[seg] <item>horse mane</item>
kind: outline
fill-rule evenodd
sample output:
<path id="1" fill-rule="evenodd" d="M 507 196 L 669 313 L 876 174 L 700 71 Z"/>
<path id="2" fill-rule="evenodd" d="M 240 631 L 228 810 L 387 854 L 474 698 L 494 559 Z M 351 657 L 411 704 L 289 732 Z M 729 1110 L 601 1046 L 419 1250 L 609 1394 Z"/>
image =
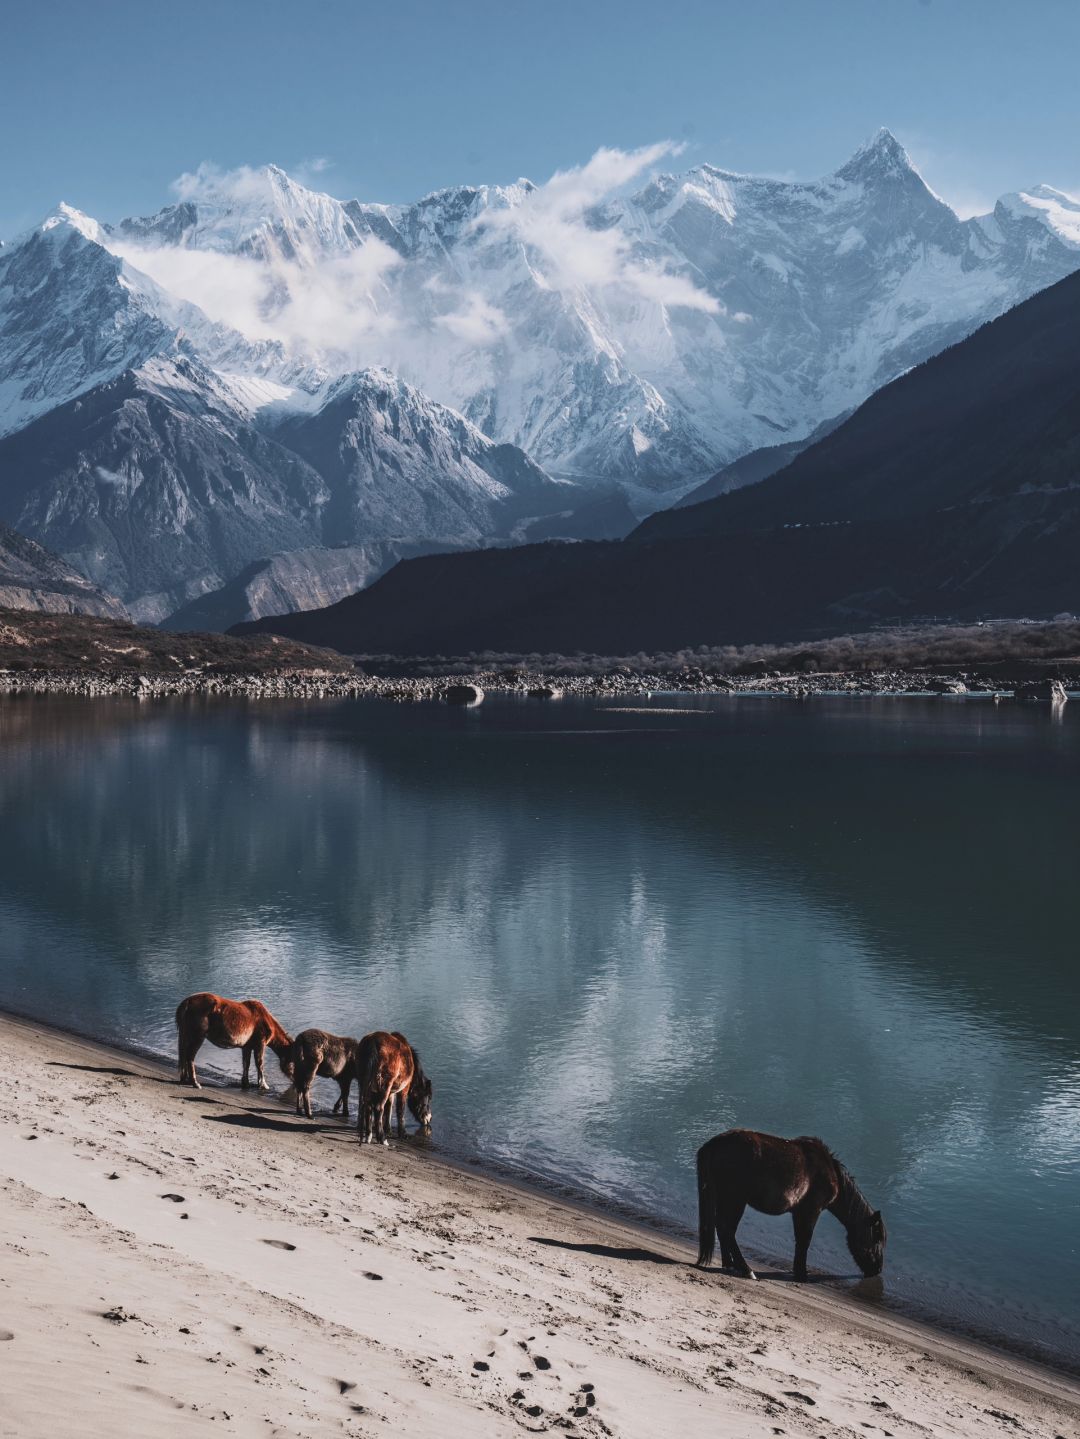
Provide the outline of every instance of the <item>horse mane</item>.
<path id="1" fill-rule="evenodd" d="M 830 1207 L 832 1213 L 849 1229 L 854 1225 L 861 1225 L 869 1221 L 875 1211 L 846 1167 L 830 1151 L 829 1154 L 835 1167 L 838 1189 L 837 1198 Z"/>
<path id="2" fill-rule="evenodd" d="M 410 1086 L 410 1090 L 421 1087 L 427 1079 L 423 1069 L 419 1052 L 406 1038 L 402 1033 L 394 1031 L 392 1035 L 406 1045 L 411 1054 L 414 1069 L 412 1082 Z"/>
<path id="3" fill-rule="evenodd" d="M 829 1207 L 830 1211 L 847 1228 L 868 1221 L 874 1212 L 851 1173 L 825 1142 L 816 1136 L 801 1136 L 795 1143 L 805 1146 L 811 1146 L 821 1154 L 832 1168 L 837 1186 L 837 1197 Z"/>
<path id="4" fill-rule="evenodd" d="M 245 1000 L 246 1005 L 260 1014 L 270 1024 L 271 1034 L 267 1044 L 277 1052 L 278 1048 L 291 1047 L 293 1042 L 292 1038 L 276 1019 L 276 1018 L 260 1000 Z"/>

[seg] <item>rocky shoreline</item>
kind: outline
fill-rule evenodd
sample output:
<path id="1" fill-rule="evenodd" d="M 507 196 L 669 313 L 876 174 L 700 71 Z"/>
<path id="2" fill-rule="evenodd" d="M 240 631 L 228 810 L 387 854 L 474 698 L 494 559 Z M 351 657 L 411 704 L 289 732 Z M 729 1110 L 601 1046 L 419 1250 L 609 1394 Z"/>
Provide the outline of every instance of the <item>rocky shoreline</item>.
<path id="1" fill-rule="evenodd" d="M 737 694 L 807 699 L 819 696 L 922 696 L 1008 698 L 1051 704 L 1064 702 L 1068 692 L 1061 680 L 903 670 L 724 676 L 688 669 L 676 673 L 627 670 L 604 674 L 553 677 L 524 670 L 480 671 L 468 676 L 385 677 L 357 671 L 298 670 L 254 672 L 144 672 L 39 668 L 0 671 L 0 695 L 56 695 L 150 699 L 190 696 L 215 696 L 248 699 L 340 699 L 366 697 L 399 702 L 447 702 L 470 706 L 482 702 L 486 694 L 510 694 L 532 699 L 646 697 L 659 694 Z"/>

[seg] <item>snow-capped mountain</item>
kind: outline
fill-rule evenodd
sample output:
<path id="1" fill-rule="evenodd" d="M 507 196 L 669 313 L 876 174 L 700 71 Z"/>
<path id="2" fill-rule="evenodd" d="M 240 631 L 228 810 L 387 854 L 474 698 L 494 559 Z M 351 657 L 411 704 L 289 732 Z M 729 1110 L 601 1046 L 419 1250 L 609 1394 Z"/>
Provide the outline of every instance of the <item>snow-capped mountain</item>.
<path id="1" fill-rule="evenodd" d="M 206 168 L 178 182 L 179 200 L 154 215 L 107 226 L 65 206 L 0 252 L 0 488 L 0 517 L 63 554 L 145 619 L 160 619 L 268 557 L 345 546 L 452 546 L 623 531 L 615 487 L 642 513 L 673 502 L 725 465 L 760 447 L 797 443 L 899 374 L 1080 266 L 1080 202 L 1045 185 L 1003 197 L 991 214 L 963 221 L 927 187 L 896 140 L 884 130 L 832 175 L 811 183 L 761 179 L 702 165 L 678 174 L 655 173 L 666 146 L 628 155 L 608 150 L 546 182 L 444 189 L 408 206 L 339 200 L 306 188 L 275 167 L 221 174 Z M 295 569 L 276 563 L 281 585 Z"/>
<path id="2" fill-rule="evenodd" d="M 565 175 L 546 184 L 448 188 L 407 207 L 336 201 L 302 188 L 276 168 L 205 180 L 194 198 L 118 228 L 124 254 L 209 306 L 213 316 L 310 351 L 328 371 L 383 364 L 470 418 L 494 439 L 516 444 L 553 473 L 626 486 L 647 509 L 757 446 L 804 437 L 824 420 L 850 410 L 879 386 L 1080 265 L 1080 203 L 1045 186 L 1005 197 L 990 215 L 963 221 L 928 188 L 893 135 L 883 130 L 834 174 L 814 182 L 788 182 L 741 175 L 704 165 L 680 174 L 658 174 L 634 192 L 582 183 L 568 195 Z M 235 302 L 215 313 L 213 287 L 191 262 L 199 254 L 229 258 L 250 289 L 251 320 Z M 334 312 L 321 331 L 300 312 L 322 306 Z"/>
<path id="3" fill-rule="evenodd" d="M 281 552 L 388 540 L 450 547 L 509 537 L 529 520 L 565 512 L 572 486 L 552 480 L 515 447 L 495 445 L 468 421 L 382 371 L 341 377 L 302 417 L 292 414 L 265 430 L 250 423 L 251 388 L 219 375 L 174 342 L 172 349 L 123 372 L 0 441 L 0 514 L 17 529 L 64 554 L 96 583 L 121 596 L 137 619 L 155 622 L 228 580 L 254 561 Z M 264 384 L 254 397 L 262 401 L 282 388 Z"/>
<path id="4" fill-rule="evenodd" d="M 40 225 L 0 252 L 0 435 L 12 433 L 50 410 L 160 354 L 182 348 L 240 382 L 239 397 L 247 394 L 257 406 L 302 386 L 313 387 L 326 377 L 308 362 L 289 357 L 281 343 L 267 339 L 251 341 L 234 329 L 209 319 L 197 306 L 166 290 L 107 247 L 109 239 L 103 226 L 64 203 Z M 263 382 L 268 376 L 276 377 L 268 389 Z"/>
<path id="5" fill-rule="evenodd" d="M 425 536 L 429 539 L 483 541 L 485 537 L 508 536 L 516 523 L 565 508 L 575 487 L 552 480 L 516 446 L 496 444 L 461 415 L 432 401 L 387 370 L 374 369 L 346 376 L 329 386 L 316 413 L 284 416 L 267 431 L 279 442 L 303 458 L 324 477 L 331 493 L 324 516 L 324 530 L 338 542 L 366 537 Z"/>

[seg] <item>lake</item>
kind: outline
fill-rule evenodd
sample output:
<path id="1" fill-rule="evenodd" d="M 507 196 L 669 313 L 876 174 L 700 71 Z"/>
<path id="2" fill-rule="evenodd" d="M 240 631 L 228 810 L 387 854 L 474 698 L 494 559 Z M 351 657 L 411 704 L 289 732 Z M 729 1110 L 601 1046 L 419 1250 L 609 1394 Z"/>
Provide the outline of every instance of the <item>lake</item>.
<path id="1" fill-rule="evenodd" d="M 321 703 L 0 699 L 0 1007 L 172 1057 L 176 1001 L 196 988 L 262 998 L 293 1032 L 313 1024 L 346 1034 L 400 1027 L 416 1044 L 435 1083 L 435 1146 L 670 1225 L 695 1225 L 693 1154 L 702 1140 L 732 1125 L 825 1137 L 887 1217 L 890 1235 L 882 1302 L 1064 1361 L 1080 1353 L 1080 980 L 1077 895 L 1080 702 L 1059 713 L 986 700 L 721 697 L 541 701 L 491 697 L 477 710 L 363 701 Z M 748 1214 L 740 1233 L 748 1251 L 791 1263 L 791 1221 Z M 855 1286 L 840 1225 L 823 1215 L 810 1262 Z M 239 1055 L 203 1049 L 207 1069 L 238 1074 Z"/>

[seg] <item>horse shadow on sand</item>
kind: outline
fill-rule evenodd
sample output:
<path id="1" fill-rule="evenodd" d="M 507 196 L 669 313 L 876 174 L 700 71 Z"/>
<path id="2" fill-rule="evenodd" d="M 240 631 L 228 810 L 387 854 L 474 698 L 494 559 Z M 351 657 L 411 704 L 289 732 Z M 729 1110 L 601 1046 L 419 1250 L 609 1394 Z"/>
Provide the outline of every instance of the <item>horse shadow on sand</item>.
<path id="1" fill-rule="evenodd" d="M 139 1072 L 119 1066 L 82 1064 L 54 1060 L 45 1062 L 47 1067 L 57 1067 L 82 1072 L 122 1077 L 126 1077 L 149 1080 L 153 1082 L 170 1084 L 174 1082 L 171 1078 Z"/>
<path id="2" fill-rule="evenodd" d="M 328 1134 L 339 1133 L 342 1128 L 341 1124 L 296 1122 L 292 1120 L 281 1118 L 269 1113 L 249 1110 L 237 1111 L 230 1110 L 224 1113 L 212 1115 L 207 1114 L 202 1117 L 206 1120 L 238 1127 L 288 1133 L 303 1133 Z"/>

